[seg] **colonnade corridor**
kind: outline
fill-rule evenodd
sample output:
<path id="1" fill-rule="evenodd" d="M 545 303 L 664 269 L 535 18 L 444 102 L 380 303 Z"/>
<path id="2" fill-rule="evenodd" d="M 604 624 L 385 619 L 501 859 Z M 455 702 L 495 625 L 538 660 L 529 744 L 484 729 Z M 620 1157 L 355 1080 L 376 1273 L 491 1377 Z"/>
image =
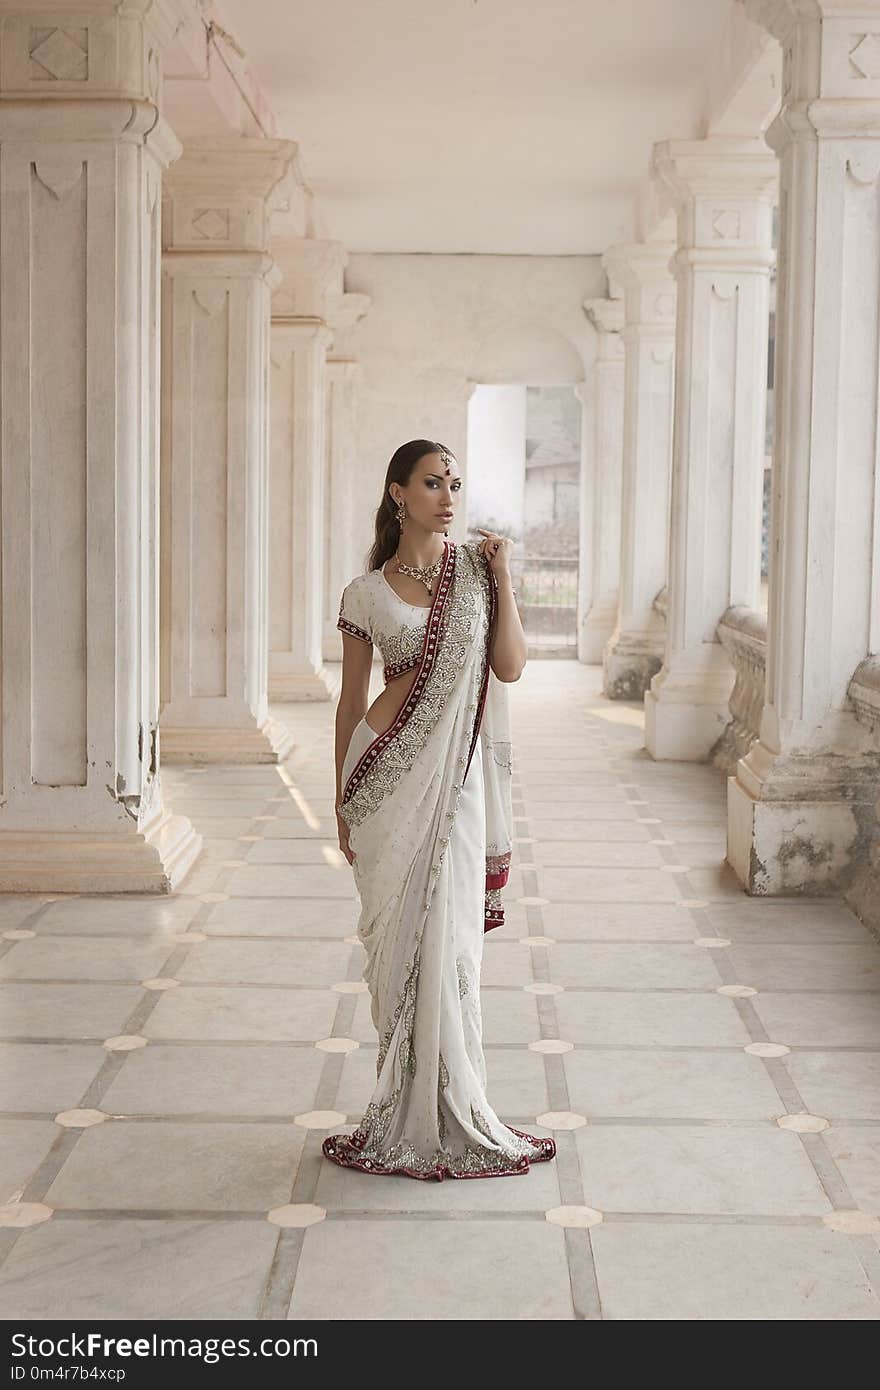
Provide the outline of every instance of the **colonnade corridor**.
<path id="1" fill-rule="evenodd" d="M 205 850 L 175 896 L 5 897 L 1 900 L 3 1201 L 17 1200 L 13 1225 L 0 1228 L 0 1298 L 8 1318 L 102 1318 L 875 1319 L 880 1311 L 876 1212 L 880 1198 L 880 945 L 840 901 L 747 898 L 724 866 L 724 778 L 708 765 L 653 762 L 644 751 L 641 708 L 601 697 L 597 667 L 534 660 L 511 690 L 516 838 L 505 925 L 486 936 L 482 996 L 490 1100 L 506 1122 L 557 1137 L 558 1158 L 513 1178 L 434 1182 L 366 1175 L 336 1167 L 320 1155 L 325 1133 L 354 1128 L 373 1084 L 376 1048 L 362 968 L 353 877 L 336 844 L 332 794 L 333 702 L 275 705 L 272 711 L 294 730 L 294 748 L 283 765 L 163 769 L 166 799 L 205 835 Z"/>

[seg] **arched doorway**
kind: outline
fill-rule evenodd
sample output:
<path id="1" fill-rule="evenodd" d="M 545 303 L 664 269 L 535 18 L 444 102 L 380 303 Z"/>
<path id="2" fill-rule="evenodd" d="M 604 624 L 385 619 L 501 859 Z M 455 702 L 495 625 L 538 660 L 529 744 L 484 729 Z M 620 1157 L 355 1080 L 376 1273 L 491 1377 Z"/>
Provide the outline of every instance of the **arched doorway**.
<path id="1" fill-rule="evenodd" d="M 519 611 L 528 640 L 530 657 L 577 658 L 581 477 L 583 444 L 582 401 L 576 389 L 584 379 L 583 360 L 575 346 L 555 329 L 539 323 L 528 323 L 489 335 L 481 342 L 472 379 L 476 382 L 469 401 L 467 446 L 468 466 L 467 524 L 471 534 L 477 526 L 501 531 L 514 539 L 512 567 Z"/>

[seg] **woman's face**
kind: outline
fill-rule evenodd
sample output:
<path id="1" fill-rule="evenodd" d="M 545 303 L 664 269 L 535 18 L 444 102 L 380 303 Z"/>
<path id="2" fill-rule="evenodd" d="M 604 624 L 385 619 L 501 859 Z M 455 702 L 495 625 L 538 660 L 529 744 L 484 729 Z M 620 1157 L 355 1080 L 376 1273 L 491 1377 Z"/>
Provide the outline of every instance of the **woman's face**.
<path id="1" fill-rule="evenodd" d="M 445 463 L 440 453 L 432 452 L 422 456 L 417 462 L 406 486 L 395 485 L 396 498 L 403 497 L 408 517 L 427 530 L 444 531 L 450 526 L 457 510 L 462 481 L 457 462 L 452 459 Z"/>

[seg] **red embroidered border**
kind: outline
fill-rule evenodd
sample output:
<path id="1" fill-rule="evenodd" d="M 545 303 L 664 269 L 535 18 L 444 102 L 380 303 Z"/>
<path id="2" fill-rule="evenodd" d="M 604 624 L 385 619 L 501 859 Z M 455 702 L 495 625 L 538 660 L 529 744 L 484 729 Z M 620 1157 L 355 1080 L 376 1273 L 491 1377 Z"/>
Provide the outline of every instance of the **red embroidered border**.
<path id="1" fill-rule="evenodd" d="M 455 572 L 455 543 L 447 540 L 444 544 L 445 550 L 438 583 L 428 614 L 419 670 L 408 695 L 392 725 L 369 744 L 352 770 L 341 797 L 343 805 L 349 800 L 376 758 L 390 741 L 405 725 L 418 701 L 436 658 L 437 640 L 442 612 Z"/>
<path id="2" fill-rule="evenodd" d="M 490 668 L 489 655 L 496 617 L 497 605 L 494 576 L 486 561 L 488 571 L 490 600 L 489 611 L 489 622 L 486 643 L 486 659 L 472 738 L 465 771 L 465 778 L 475 749 L 483 715 L 488 687 Z"/>
<path id="3" fill-rule="evenodd" d="M 336 625 L 339 629 L 365 641 L 372 645 L 372 637 L 362 629 L 343 616 L 340 608 L 340 613 Z"/>
<path id="4" fill-rule="evenodd" d="M 392 679 L 418 666 L 420 660 L 420 656 L 413 659 L 404 659 L 399 662 L 385 665 L 383 669 L 383 679 L 386 685 Z"/>
<path id="5" fill-rule="evenodd" d="M 543 1150 L 540 1154 L 531 1158 L 525 1154 L 513 1160 L 509 1168 L 474 1173 L 456 1170 L 443 1163 L 426 1172 L 404 1167 L 391 1168 L 371 1159 L 359 1159 L 344 1152 L 340 1145 L 347 1145 L 356 1150 L 361 1147 L 354 1135 L 330 1135 L 322 1142 L 322 1151 L 327 1158 L 341 1166 L 353 1168 L 371 1174 L 383 1176 L 403 1176 L 425 1180 L 442 1180 L 447 1177 L 459 1179 L 502 1177 L 527 1173 L 533 1163 L 549 1161 L 556 1156 L 556 1144 L 553 1138 L 533 1136 L 512 1126 L 505 1125 L 510 1132 L 528 1140 Z"/>
<path id="6" fill-rule="evenodd" d="M 504 907 L 496 907 L 494 908 L 486 908 L 484 916 L 484 933 L 500 925 L 504 924 Z"/>

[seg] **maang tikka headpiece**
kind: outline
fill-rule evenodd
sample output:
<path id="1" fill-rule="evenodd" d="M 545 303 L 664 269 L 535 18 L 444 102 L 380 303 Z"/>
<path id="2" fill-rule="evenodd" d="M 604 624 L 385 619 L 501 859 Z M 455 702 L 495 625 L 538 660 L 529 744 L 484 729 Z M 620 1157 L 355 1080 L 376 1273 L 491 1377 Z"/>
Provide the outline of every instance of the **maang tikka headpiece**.
<path id="1" fill-rule="evenodd" d="M 440 446 L 439 451 L 441 459 L 445 467 L 447 477 L 450 471 L 449 465 L 455 461 L 454 456 L 442 446 Z"/>

